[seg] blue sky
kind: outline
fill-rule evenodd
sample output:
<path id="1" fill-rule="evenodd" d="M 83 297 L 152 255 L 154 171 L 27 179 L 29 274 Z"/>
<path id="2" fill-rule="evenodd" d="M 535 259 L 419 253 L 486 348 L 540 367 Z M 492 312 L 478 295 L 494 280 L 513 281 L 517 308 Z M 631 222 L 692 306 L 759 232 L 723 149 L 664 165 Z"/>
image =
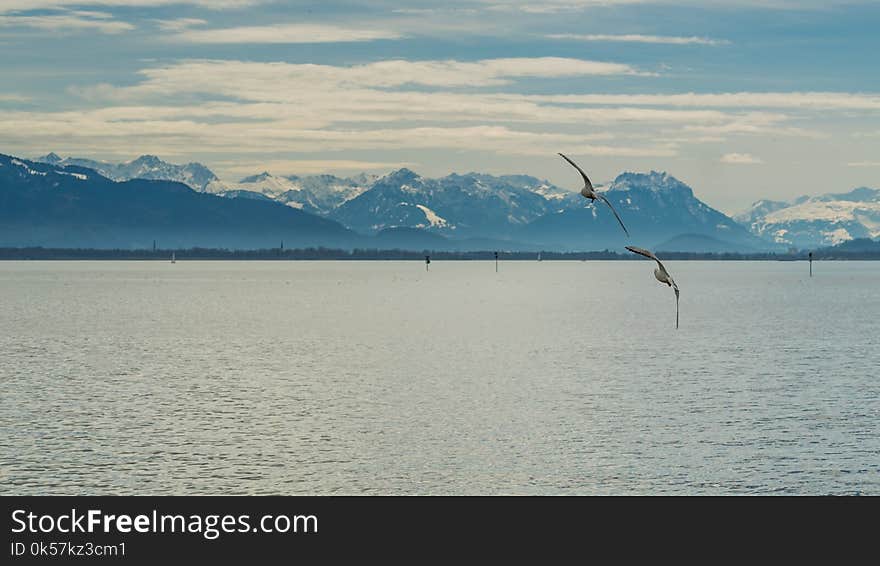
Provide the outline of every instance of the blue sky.
<path id="1" fill-rule="evenodd" d="M 665 170 L 693 186 L 699 198 L 729 213 L 741 210 L 759 198 L 787 199 L 803 194 L 843 192 L 859 185 L 880 186 L 880 6 L 877 2 L 625 0 L 455 0 L 444 2 L 280 2 L 269 0 L 0 0 L 0 152 L 32 157 L 49 152 L 122 162 L 148 152 L 174 162 L 201 161 L 229 182 L 265 170 L 278 174 L 384 172 L 403 165 L 430 176 L 469 171 L 531 174 L 574 189 L 579 183 L 555 152 L 569 153 L 600 183 L 624 171 Z"/>

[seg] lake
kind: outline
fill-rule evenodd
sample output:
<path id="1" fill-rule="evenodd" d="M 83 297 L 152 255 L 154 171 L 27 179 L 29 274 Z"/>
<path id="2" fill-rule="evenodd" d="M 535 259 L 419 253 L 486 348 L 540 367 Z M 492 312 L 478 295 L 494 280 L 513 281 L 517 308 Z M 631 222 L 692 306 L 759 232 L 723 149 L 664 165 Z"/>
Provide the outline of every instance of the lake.
<path id="1" fill-rule="evenodd" d="M 681 328 L 676 330 L 673 291 L 655 281 L 651 261 L 502 261 L 497 274 L 493 262 L 421 262 L 212 262 L 181 259 L 176 262 L 0 262 L 0 494 L 880 494 L 880 262 L 815 262 L 811 279 L 805 262 L 664 262 L 681 288 Z"/>

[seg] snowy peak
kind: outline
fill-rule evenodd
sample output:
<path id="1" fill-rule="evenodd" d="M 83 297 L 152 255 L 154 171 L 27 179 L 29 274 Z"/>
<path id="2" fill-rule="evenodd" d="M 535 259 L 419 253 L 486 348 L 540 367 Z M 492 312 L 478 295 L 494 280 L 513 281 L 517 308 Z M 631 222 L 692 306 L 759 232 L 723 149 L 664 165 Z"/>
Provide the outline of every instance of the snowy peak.
<path id="1" fill-rule="evenodd" d="M 216 193 L 232 198 L 253 198 L 253 194 L 259 194 L 288 206 L 323 216 L 329 215 L 335 208 L 365 191 L 376 178 L 362 174 L 353 178 L 342 178 L 327 174 L 308 176 L 277 176 L 265 171 L 259 174 L 245 177 L 237 183 L 217 185 Z"/>
<path id="2" fill-rule="evenodd" d="M 154 168 L 162 166 L 166 164 L 160 159 L 156 156 L 152 155 L 143 155 L 129 162 L 129 165 L 136 167 L 147 168 Z"/>
<path id="3" fill-rule="evenodd" d="M 246 184 L 259 183 L 274 177 L 274 176 L 269 173 L 265 171 L 256 175 L 252 175 L 244 178 L 239 181 L 240 184 Z"/>
<path id="4" fill-rule="evenodd" d="M 880 189 L 876 189 L 865 187 L 860 187 L 846 193 L 821 195 L 815 199 L 826 201 L 844 201 L 862 203 L 873 203 L 880 202 Z"/>
<path id="5" fill-rule="evenodd" d="M 0 166 L 5 167 L 4 174 L 13 174 L 22 180 L 31 177 L 54 178 L 62 176 L 68 180 L 86 181 L 93 178 L 100 179 L 100 175 L 96 175 L 94 171 L 74 166 L 61 165 L 60 161 L 54 164 L 37 161 L 31 161 L 0 154 Z"/>
<path id="6" fill-rule="evenodd" d="M 409 169 L 403 168 L 378 179 L 368 190 L 343 204 L 333 212 L 331 217 L 354 229 L 364 232 L 378 232 L 392 228 L 418 228 L 456 238 L 480 237 L 509 238 L 521 227 L 547 213 L 562 208 L 561 199 L 568 195 L 577 195 L 532 177 L 514 175 L 501 177 L 480 173 L 452 174 L 436 179 L 423 177 Z"/>
<path id="7" fill-rule="evenodd" d="M 204 165 L 197 163 L 188 163 L 184 165 L 178 165 L 166 162 L 153 155 L 143 155 L 131 161 L 116 164 L 108 162 L 72 157 L 62 158 L 53 152 L 34 160 L 39 162 L 63 166 L 73 165 L 94 170 L 113 181 L 122 181 L 139 178 L 143 179 L 177 181 L 185 184 L 198 191 L 205 191 L 212 182 L 218 181 L 217 177 Z"/>
<path id="8" fill-rule="evenodd" d="M 767 200 L 762 199 L 753 203 L 749 209 L 738 214 L 733 217 L 737 222 L 745 225 L 749 225 L 756 220 L 765 216 L 768 214 L 785 207 L 791 206 L 791 202 Z"/>
<path id="9" fill-rule="evenodd" d="M 267 172 L 264 172 L 259 174 L 243 178 L 238 184 L 234 186 L 235 189 L 244 190 L 261 193 L 267 196 L 274 198 L 293 189 L 297 188 L 295 183 L 283 177 L 275 176 Z"/>
<path id="10" fill-rule="evenodd" d="M 395 185 L 393 184 L 401 185 L 415 183 L 421 179 L 421 176 L 407 168 L 402 168 L 392 172 L 381 178 L 377 181 L 388 185 Z"/>
<path id="11" fill-rule="evenodd" d="M 659 192 L 680 193 L 684 196 L 693 197 L 693 192 L 691 188 L 676 178 L 665 172 L 652 171 L 647 173 L 626 172 L 618 175 L 608 188 L 609 191 L 622 191 L 639 190 L 655 192 Z"/>
<path id="12" fill-rule="evenodd" d="M 798 248 L 812 248 L 838 244 L 854 239 L 880 237 L 880 190 L 866 187 L 861 187 L 846 193 L 825 194 L 812 197 L 800 197 L 790 202 L 768 201 L 759 201 L 753 205 L 750 212 L 737 216 L 753 233 L 769 241 Z"/>
<path id="13" fill-rule="evenodd" d="M 59 164 L 62 160 L 62 158 L 54 152 L 50 152 L 50 153 L 44 156 L 36 158 L 35 161 L 40 162 L 47 163 L 53 165 Z"/>

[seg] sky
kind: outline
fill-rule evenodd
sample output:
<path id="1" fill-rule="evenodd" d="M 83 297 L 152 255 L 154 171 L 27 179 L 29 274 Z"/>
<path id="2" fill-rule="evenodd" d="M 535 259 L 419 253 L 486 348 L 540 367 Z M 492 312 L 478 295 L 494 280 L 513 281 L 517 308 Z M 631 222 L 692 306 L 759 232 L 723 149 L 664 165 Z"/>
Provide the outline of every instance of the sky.
<path id="1" fill-rule="evenodd" d="M 626 171 L 665 171 L 689 184 L 700 199 L 727 213 L 739 212 L 758 199 L 788 200 L 797 196 L 846 191 L 859 186 L 880 186 L 880 2 L 801 0 L 448 0 L 443 2 L 220 0 L 0 0 L 0 152 L 29 158 L 48 153 L 120 162 L 148 153 L 176 163 L 199 161 L 229 182 L 267 170 L 276 175 L 382 173 L 404 166 L 428 176 L 470 172 L 532 175 L 574 190 L 581 188 L 576 173 L 555 154 L 561 151 L 576 160 L 599 185 Z"/>

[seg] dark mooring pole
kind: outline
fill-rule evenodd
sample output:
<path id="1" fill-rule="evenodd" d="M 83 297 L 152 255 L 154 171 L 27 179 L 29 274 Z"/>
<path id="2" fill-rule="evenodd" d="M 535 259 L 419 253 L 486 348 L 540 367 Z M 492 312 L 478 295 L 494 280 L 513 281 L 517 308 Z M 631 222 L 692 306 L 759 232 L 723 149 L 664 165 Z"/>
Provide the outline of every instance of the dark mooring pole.
<path id="1" fill-rule="evenodd" d="M 813 253 L 811 252 L 810 251 L 808 255 L 809 261 L 809 276 L 812 277 L 812 267 Z"/>

